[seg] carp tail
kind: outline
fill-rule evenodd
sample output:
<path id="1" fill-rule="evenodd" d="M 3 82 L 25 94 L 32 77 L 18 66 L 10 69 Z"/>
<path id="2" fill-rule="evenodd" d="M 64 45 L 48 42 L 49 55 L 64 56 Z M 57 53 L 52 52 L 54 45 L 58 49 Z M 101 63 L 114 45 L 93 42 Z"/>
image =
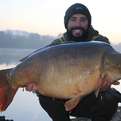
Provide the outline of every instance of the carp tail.
<path id="1" fill-rule="evenodd" d="M 12 101 L 16 93 L 17 89 L 18 88 L 12 88 L 11 83 L 10 85 L 10 81 L 8 77 L 9 74 L 12 69 L 13 68 L 9 69 L 0 70 L 0 112 L 5 111 L 9 105 Z"/>

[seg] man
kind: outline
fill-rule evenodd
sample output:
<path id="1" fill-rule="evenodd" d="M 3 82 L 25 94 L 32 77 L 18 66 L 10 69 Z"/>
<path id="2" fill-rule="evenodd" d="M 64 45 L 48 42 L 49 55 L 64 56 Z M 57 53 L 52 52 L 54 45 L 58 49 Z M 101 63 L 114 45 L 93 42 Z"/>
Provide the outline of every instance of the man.
<path id="1" fill-rule="evenodd" d="M 81 116 L 86 117 L 88 117 L 92 119 L 92 121 L 109 121 L 112 116 L 116 110 L 118 105 L 119 99 L 121 102 L 121 99 L 118 97 L 121 97 L 120 93 L 115 90 L 110 88 L 110 81 L 106 80 L 102 80 L 103 83 L 102 83 L 101 87 L 102 91 L 100 92 L 98 97 L 96 97 L 94 93 L 92 93 L 82 99 L 79 98 L 73 102 L 69 103 L 68 102 L 68 101 L 58 99 L 54 99 L 49 97 L 43 96 L 41 94 L 37 93 L 38 97 L 39 97 L 39 101 L 44 110 L 47 112 L 52 119 L 54 121 L 70 121 L 69 115 L 70 116 L 71 115 L 79 117 Z M 93 41 L 91 40 L 97 41 L 101 41 L 109 43 L 109 40 L 98 33 L 98 31 L 94 30 L 92 26 L 91 25 L 91 15 L 87 7 L 82 4 L 78 3 L 76 3 L 68 8 L 65 14 L 64 21 L 65 27 L 67 31 L 63 35 L 62 37 L 53 41 L 49 46 L 54 45 L 65 43 L 76 42 L 80 42 Z M 31 84 L 29 89 L 29 86 L 28 89 L 29 90 L 31 90 Z M 106 113 L 105 111 L 106 109 Z"/>

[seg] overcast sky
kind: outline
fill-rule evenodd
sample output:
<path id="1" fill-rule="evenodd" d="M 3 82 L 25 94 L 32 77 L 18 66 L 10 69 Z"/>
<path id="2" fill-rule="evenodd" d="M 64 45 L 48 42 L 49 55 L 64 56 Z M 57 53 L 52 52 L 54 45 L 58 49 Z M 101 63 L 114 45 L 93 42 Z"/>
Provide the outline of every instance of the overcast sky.
<path id="1" fill-rule="evenodd" d="M 63 23 L 63 19 L 65 12 L 68 7 L 74 3 L 79 2 L 85 4 L 89 9 L 92 15 L 92 25 L 93 25 L 95 29 L 99 30 L 100 33 L 106 36 L 110 39 L 110 41 L 114 43 L 121 42 L 121 13 L 120 15 L 121 7 L 121 1 L 119 0 L 0 0 L 0 30 L 12 29 L 15 30 L 24 30 L 29 32 L 33 32 L 41 34 L 57 35 L 61 33 L 65 32 L 64 24 Z"/>

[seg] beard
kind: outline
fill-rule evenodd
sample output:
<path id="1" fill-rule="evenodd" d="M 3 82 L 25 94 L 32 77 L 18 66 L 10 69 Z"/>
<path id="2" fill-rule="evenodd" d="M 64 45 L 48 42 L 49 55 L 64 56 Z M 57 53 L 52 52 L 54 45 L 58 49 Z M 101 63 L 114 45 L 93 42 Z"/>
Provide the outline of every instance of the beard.
<path id="1" fill-rule="evenodd" d="M 71 28 L 71 30 L 67 30 L 67 36 L 69 41 L 75 41 L 80 42 L 78 41 L 83 41 L 87 38 L 88 32 L 88 28 L 86 31 L 84 28 L 80 27 L 74 27 L 76 28 Z"/>

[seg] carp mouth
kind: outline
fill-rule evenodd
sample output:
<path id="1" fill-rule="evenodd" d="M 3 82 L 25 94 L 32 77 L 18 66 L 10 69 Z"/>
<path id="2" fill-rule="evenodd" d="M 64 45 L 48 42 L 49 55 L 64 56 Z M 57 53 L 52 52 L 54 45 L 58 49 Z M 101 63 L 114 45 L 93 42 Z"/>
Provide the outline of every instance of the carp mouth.
<path id="1" fill-rule="evenodd" d="M 18 89 L 13 89 L 8 86 L 2 85 L 0 87 L 0 112 L 2 112 L 6 110 L 7 108 L 11 103 L 17 90 Z"/>

